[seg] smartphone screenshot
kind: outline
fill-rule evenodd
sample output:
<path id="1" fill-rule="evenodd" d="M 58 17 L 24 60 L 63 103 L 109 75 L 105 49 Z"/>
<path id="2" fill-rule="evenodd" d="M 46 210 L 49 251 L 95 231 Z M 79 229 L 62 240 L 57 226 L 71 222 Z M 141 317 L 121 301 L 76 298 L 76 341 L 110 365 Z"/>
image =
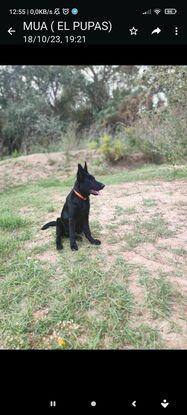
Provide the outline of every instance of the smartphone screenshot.
<path id="1" fill-rule="evenodd" d="M 187 5 L 171 0 L 142 2 L 63 0 L 28 2 L 7 0 L 0 8 L 0 249 L 0 326 L 1 410 L 2 414 L 15 413 L 67 414 L 74 413 L 128 414 L 153 413 L 185 413 L 186 403 L 185 376 L 187 368 L 187 235 L 186 227 L 187 201 Z"/>

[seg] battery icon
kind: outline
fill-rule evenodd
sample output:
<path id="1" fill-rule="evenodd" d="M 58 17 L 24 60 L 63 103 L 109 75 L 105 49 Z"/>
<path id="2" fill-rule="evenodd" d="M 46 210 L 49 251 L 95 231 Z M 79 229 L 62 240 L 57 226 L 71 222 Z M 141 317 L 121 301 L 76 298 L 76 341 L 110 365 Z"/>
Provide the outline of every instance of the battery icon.
<path id="1" fill-rule="evenodd" d="M 164 11 L 165 14 L 168 15 L 173 15 L 177 13 L 177 10 L 174 8 L 166 8 Z"/>

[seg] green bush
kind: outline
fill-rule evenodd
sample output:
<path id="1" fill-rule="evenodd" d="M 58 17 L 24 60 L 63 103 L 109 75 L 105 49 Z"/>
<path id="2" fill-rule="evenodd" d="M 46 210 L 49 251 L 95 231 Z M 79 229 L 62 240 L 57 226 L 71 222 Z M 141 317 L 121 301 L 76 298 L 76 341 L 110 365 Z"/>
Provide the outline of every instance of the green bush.
<path id="1" fill-rule="evenodd" d="M 14 153 L 14 156 L 21 152 L 26 154 L 29 153 L 30 149 L 33 145 L 46 147 L 52 141 L 54 142 L 60 140 L 63 125 L 58 116 L 43 114 L 41 109 L 34 105 L 34 103 L 30 103 L 26 101 L 25 106 L 23 102 L 19 103 L 12 103 L 6 111 L 6 115 L 2 132 L 3 147 L 6 153 L 10 154 Z"/>
<path id="2" fill-rule="evenodd" d="M 13 151 L 11 156 L 14 158 L 17 158 L 21 156 L 22 154 L 20 151 L 16 150 Z"/>
<path id="3" fill-rule="evenodd" d="M 132 128 L 126 128 L 125 133 L 127 136 L 131 147 L 143 153 L 146 157 L 148 161 L 155 163 L 167 162 L 173 164 L 185 158 L 187 154 L 187 125 L 185 117 L 175 108 L 171 108 L 159 113 L 146 113 L 142 114 L 139 120 L 134 124 Z"/>
<path id="4" fill-rule="evenodd" d="M 124 158 L 127 154 L 124 142 L 122 140 L 120 137 L 116 137 L 112 138 L 110 135 L 106 134 L 105 133 L 101 139 L 101 144 L 99 149 L 106 159 L 107 160 L 110 162 L 116 162 Z"/>
<path id="5" fill-rule="evenodd" d="M 98 149 L 100 144 L 99 145 L 99 140 L 95 139 L 96 140 L 92 140 L 92 141 L 88 143 L 88 147 L 91 151 L 92 150 Z"/>
<path id="6" fill-rule="evenodd" d="M 126 158 L 133 153 L 140 152 L 144 154 L 144 159 L 148 162 L 159 164 L 165 162 L 175 165 L 179 162 L 184 161 L 187 155 L 187 125 L 186 118 L 183 110 L 182 112 L 179 108 L 171 107 L 161 111 L 150 112 L 145 111 L 140 115 L 139 120 L 129 127 L 122 123 L 119 124 L 114 137 L 107 133 L 104 133 L 100 139 L 96 138 L 95 140 L 90 142 L 89 147 L 92 149 L 99 149 L 107 161 L 113 163 Z"/>

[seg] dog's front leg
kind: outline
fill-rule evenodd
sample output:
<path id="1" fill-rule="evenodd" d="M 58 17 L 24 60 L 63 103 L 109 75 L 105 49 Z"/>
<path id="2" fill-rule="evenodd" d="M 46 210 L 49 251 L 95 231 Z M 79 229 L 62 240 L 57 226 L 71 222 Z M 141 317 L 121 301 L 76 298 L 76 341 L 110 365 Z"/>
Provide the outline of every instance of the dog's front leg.
<path id="1" fill-rule="evenodd" d="M 56 246 L 57 250 L 62 250 L 63 248 L 62 241 L 63 231 L 63 227 L 62 222 L 60 218 L 57 218 L 56 225 Z"/>
<path id="2" fill-rule="evenodd" d="M 91 244 L 100 245 L 101 243 L 101 241 L 97 239 L 95 239 L 92 237 L 89 225 L 89 220 L 87 216 L 84 220 L 83 225 L 83 230 L 86 237 L 90 242 Z"/>
<path id="3" fill-rule="evenodd" d="M 70 242 L 70 246 L 72 250 L 78 250 L 78 247 L 76 243 L 75 225 L 75 221 L 74 218 L 70 217 L 69 220 L 69 230 Z"/>

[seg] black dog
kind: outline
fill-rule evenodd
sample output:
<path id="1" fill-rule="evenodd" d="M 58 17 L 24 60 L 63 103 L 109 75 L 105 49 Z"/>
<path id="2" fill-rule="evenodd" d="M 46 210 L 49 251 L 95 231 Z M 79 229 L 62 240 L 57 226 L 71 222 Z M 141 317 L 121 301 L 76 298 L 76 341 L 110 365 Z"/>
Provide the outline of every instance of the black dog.
<path id="1" fill-rule="evenodd" d="M 67 197 L 63 208 L 61 214 L 61 218 L 56 218 L 58 220 L 47 223 L 40 229 L 44 230 L 51 226 L 56 226 L 56 246 L 58 250 L 63 248 L 61 240 L 62 236 L 70 237 L 70 246 L 72 250 L 78 250 L 76 240 L 82 240 L 82 237 L 78 235 L 83 232 L 91 244 L 99 245 L 102 243 L 98 240 L 93 238 L 89 226 L 89 215 L 90 205 L 89 198 L 90 194 L 98 195 L 100 190 L 104 188 L 105 185 L 96 181 L 94 177 L 88 173 L 87 166 L 86 161 L 84 168 L 78 163 L 77 179 L 73 188 Z"/>

